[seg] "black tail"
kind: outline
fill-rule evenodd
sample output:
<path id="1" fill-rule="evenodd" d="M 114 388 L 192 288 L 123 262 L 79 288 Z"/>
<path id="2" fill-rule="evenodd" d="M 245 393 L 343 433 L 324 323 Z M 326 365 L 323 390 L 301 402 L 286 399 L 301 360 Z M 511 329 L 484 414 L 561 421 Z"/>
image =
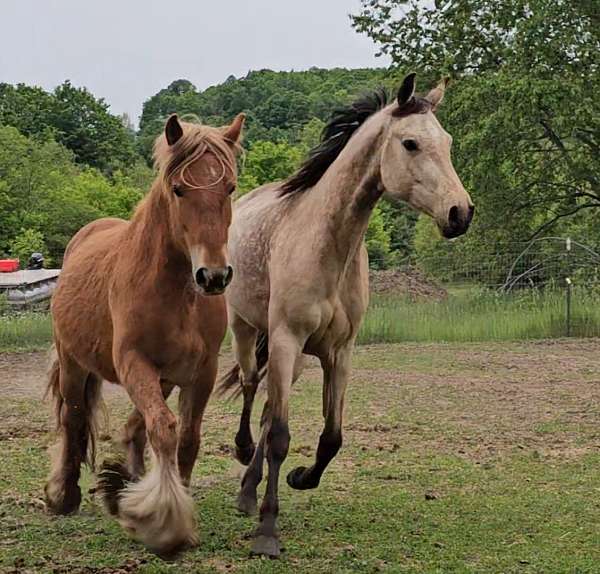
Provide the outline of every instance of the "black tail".
<path id="1" fill-rule="evenodd" d="M 223 397 L 228 396 L 232 400 L 238 398 L 242 393 L 242 379 L 240 366 L 237 363 L 232 369 L 221 378 L 217 390 L 218 396 Z M 256 380 L 258 384 L 264 378 L 267 369 L 268 355 L 268 336 L 265 332 L 260 332 L 257 338 L 255 349 L 255 353 L 257 369 Z"/>

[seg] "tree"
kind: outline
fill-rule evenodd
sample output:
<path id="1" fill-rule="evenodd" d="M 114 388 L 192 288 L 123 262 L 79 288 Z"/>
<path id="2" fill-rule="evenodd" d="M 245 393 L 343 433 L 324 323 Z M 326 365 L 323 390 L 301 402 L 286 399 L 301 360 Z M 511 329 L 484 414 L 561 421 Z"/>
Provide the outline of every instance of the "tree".
<path id="1" fill-rule="evenodd" d="M 0 253 L 11 254 L 15 249 L 19 252 L 30 249 L 33 239 L 43 238 L 43 253 L 59 264 L 69 239 L 84 225 L 97 218 L 108 216 L 127 218 L 144 193 L 132 183 L 131 176 L 118 171 L 110 181 L 97 170 L 76 165 L 72 153 L 64 147 L 52 140 L 40 141 L 26 137 L 12 127 L 0 127 Z"/>
<path id="2" fill-rule="evenodd" d="M 597 3 L 593 0 L 437 0 L 433 2 L 423 2 L 419 0 L 362 0 L 362 11 L 351 17 L 354 29 L 369 36 L 380 46 L 380 53 L 389 55 L 398 67 L 412 67 L 426 72 L 445 73 L 483 72 L 500 69 L 504 65 L 537 75 L 554 76 L 567 68 L 587 74 L 597 72 L 599 63 L 597 57 L 600 46 L 600 30 L 598 19 Z"/>
<path id="3" fill-rule="evenodd" d="M 72 151 L 77 162 L 97 168 L 108 174 L 118 166 L 123 166 L 135 161 L 134 135 L 122 122 L 121 118 L 109 114 L 108 105 L 101 99 L 95 99 L 93 95 L 84 88 L 76 88 L 68 81 L 59 86 L 51 95 L 40 88 L 21 85 L 0 84 L 0 125 L 8 125 L 16 127 L 22 134 L 46 140 L 51 137 Z"/>
<path id="4" fill-rule="evenodd" d="M 121 119 L 109 113 L 107 104 L 101 99 L 96 99 L 86 88 L 76 88 L 68 80 L 54 90 L 54 104 L 51 123 L 56 132 L 56 140 L 74 153 L 76 161 L 99 169 L 104 172 L 109 172 L 119 166 L 133 162 L 135 155 L 133 139 L 122 123 Z"/>
<path id="5" fill-rule="evenodd" d="M 600 205 L 600 99 L 599 78 L 600 29 L 595 3 L 585 0 L 442 0 L 432 3 L 397 0 L 363 0 L 361 12 L 353 17 L 354 28 L 371 36 L 399 67 L 423 70 L 426 83 L 448 71 L 457 77 L 438 113 L 442 124 L 454 137 L 453 160 L 458 173 L 475 200 L 476 214 L 470 233 L 459 241 L 460 249 L 441 248 L 437 241 L 425 242 L 424 235 L 432 227 L 419 223 L 415 240 L 416 255 L 422 258 L 432 245 L 448 258 L 443 267 L 455 270 L 470 263 L 485 266 L 516 241 L 525 241 L 540 233 L 564 234 L 590 228 L 589 221 L 598 218 L 590 211 Z M 585 238 L 587 242 L 600 241 L 597 234 Z"/>

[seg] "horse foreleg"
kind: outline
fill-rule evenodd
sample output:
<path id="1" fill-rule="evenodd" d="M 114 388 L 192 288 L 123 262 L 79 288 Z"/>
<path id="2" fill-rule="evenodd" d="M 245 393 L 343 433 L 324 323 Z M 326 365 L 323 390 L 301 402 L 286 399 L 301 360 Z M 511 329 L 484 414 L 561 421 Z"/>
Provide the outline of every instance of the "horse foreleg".
<path id="1" fill-rule="evenodd" d="M 290 439 L 288 423 L 288 412 L 289 396 L 294 374 L 295 365 L 301 355 L 303 343 L 285 327 L 274 330 L 269 352 L 269 359 L 267 376 L 269 411 L 268 421 L 263 427 L 263 436 L 266 436 L 265 443 L 268 466 L 268 475 L 266 491 L 260 509 L 260 522 L 252 546 L 253 553 L 271 556 L 278 556 L 280 552 L 279 535 L 277 521 L 279 510 L 278 489 L 280 468 L 288 453 Z"/>
<path id="2" fill-rule="evenodd" d="M 180 424 L 178 450 L 178 462 L 180 475 L 184 485 L 189 486 L 192 472 L 198 453 L 200 442 L 200 436 L 202 417 L 216 380 L 217 372 L 217 357 L 215 356 L 206 363 L 196 379 L 188 386 L 181 389 L 179 397 L 179 404 Z"/>
<path id="3" fill-rule="evenodd" d="M 143 414 L 135 407 L 128 418 L 123 431 L 123 444 L 126 454 L 128 470 L 132 479 L 137 480 L 145 473 L 145 461 L 144 456 L 147 439 L 146 427 Z M 164 399 L 168 398 L 174 387 L 171 383 L 162 382 L 162 387 Z"/>
<path id="4" fill-rule="evenodd" d="M 163 396 L 158 371 L 144 357 L 134 351 L 116 351 L 116 364 L 119 380 L 127 391 L 135 406 L 143 416 L 154 461 L 151 469 L 139 482 L 124 482 L 114 467 L 106 467 L 100 474 L 100 489 L 104 496 L 109 510 L 116 510 L 119 521 L 128 532 L 152 550 L 160 554 L 171 553 L 183 545 L 196 542 L 193 501 L 181 480 L 177 466 L 177 419 L 168 407 Z"/>
<path id="5" fill-rule="evenodd" d="M 323 401 L 323 410 L 325 421 L 325 425 L 318 444 L 315 463 L 308 468 L 302 466 L 294 469 L 287 475 L 287 481 L 290 486 L 296 489 L 309 489 L 318 487 L 323 472 L 342 446 L 342 422 L 344 399 L 351 363 L 351 346 L 336 353 L 332 358 L 328 358 L 322 361 L 324 376 Z"/>

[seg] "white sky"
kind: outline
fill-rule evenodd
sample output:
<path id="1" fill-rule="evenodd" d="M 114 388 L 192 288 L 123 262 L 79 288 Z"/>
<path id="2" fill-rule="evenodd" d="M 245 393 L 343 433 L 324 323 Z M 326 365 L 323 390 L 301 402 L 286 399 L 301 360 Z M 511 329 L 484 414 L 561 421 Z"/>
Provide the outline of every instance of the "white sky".
<path id="1" fill-rule="evenodd" d="M 104 97 L 116 114 L 127 112 L 136 123 L 144 101 L 175 79 L 186 78 L 202 89 L 225 80 L 229 75 L 242 76 L 252 69 L 301 70 L 311 67 L 363 67 L 387 65 L 387 60 L 375 57 L 376 48 L 369 39 L 352 30 L 348 14 L 358 10 L 360 0 L 18 0 L 0 0 L 0 81 L 11 83 L 23 82 L 51 89 L 69 78 L 74 85 L 87 87 L 98 97 Z"/>

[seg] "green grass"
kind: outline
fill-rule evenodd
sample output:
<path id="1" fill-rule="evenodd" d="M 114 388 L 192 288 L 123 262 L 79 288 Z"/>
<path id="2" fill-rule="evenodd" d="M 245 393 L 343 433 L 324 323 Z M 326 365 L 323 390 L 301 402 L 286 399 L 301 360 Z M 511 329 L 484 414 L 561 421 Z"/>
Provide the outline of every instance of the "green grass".
<path id="1" fill-rule="evenodd" d="M 460 287 L 449 290 L 449 297 L 443 301 L 413 301 L 399 296 L 373 296 L 358 338 L 358 344 L 414 342 L 465 342 L 515 340 L 566 337 L 566 305 L 564 291 L 534 291 L 505 295 L 472 287 Z M 35 350 L 49 345 L 51 341 L 51 321 L 48 314 L 30 312 L 15 316 L 7 315 L 0 317 L 0 351 L 15 350 Z M 583 337 L 600 336 L 600 296 L 581 290 L 575 290 L 572 299 L 572 336 Z M 227 348 L 231 345 L 229 332 L 223 345 Z"/>
<path id="2" fill-rule="evenodd" d="M 48 467 L 47 447 L 54 440 L 48 431 L 47 406 L 40 403 L 35 377 L 25 383 L 29 392 L 6 393 L 0 407 L 0 570 L 45 573 L 135 572 L 140 573 L 212 572 L 309 574 L 330 573 L 499 574 L 597 574 L 600 557 L 599 454 L 596 447 L 599 409 L 578 410 L 582 399 L 597 382 L 597 373 L 587 372 L 599 345 L 591 341 L 567 341 L 551 343 L 367 346 L 357 351 L 346 408 L 345 443 L 317 490 L 300 492 L 281 484 L 281 529 L 285 553 L 276 561 L 248 557 L 249 537 L 257 521 L 237 514 L 234 503 L 239 481 L 226 446 L 231 445 L 240 404 L 212 400 L 205 418 L 202 452 L 191 481 L 201 544 L 170 562 L 162 561 L 128 538 L 88 491 L 95 479 L 86 469 L 82 483 L 84 499 L 80 514 L 63 518 L 46 515 L 39 501 Z M 292 443 L 281 477 L 296 465 L 312 461 L 321 425 L 321 388 L 319 371 L 310 368 L 294 389 L 290 408 Z M 115 441 L 129 408 L 124 396 L 106 393 L 110 417 L 110 433 Z M 555 375 L 541 386 L 539 362 Z M 484 369 L 485 365 L 520 364 L 520 370 Z M 101 458 L 114 447 L 105 440 L 101 444 Z"/>
<path id="3" fill-rule="evenodd" d="M 52 331 L 51 318 L 48 313 L 40 312 L 25 312 L 17 314 L 0 316 L 0 352 L 24 350 L 33 350 L 47 348 L 52 339 Z"/>
<path id="4" fill-rule="evenodd" d="M 532 291 L 499 296 L 495 291 L 453 290 L 445 301 L 414 302 L 405 298 L 382 296 L 373 296 L 359 336 L 359 343 L 436 342 L 494 341 L 551 338 L 566 336 L 566 304 L 564 292 L 556 291 L 544 292 Z M 583 337 L 600 336 L 600 297 L 584 291 L 574 291 L 572 299 L 572 336 Z"/>

